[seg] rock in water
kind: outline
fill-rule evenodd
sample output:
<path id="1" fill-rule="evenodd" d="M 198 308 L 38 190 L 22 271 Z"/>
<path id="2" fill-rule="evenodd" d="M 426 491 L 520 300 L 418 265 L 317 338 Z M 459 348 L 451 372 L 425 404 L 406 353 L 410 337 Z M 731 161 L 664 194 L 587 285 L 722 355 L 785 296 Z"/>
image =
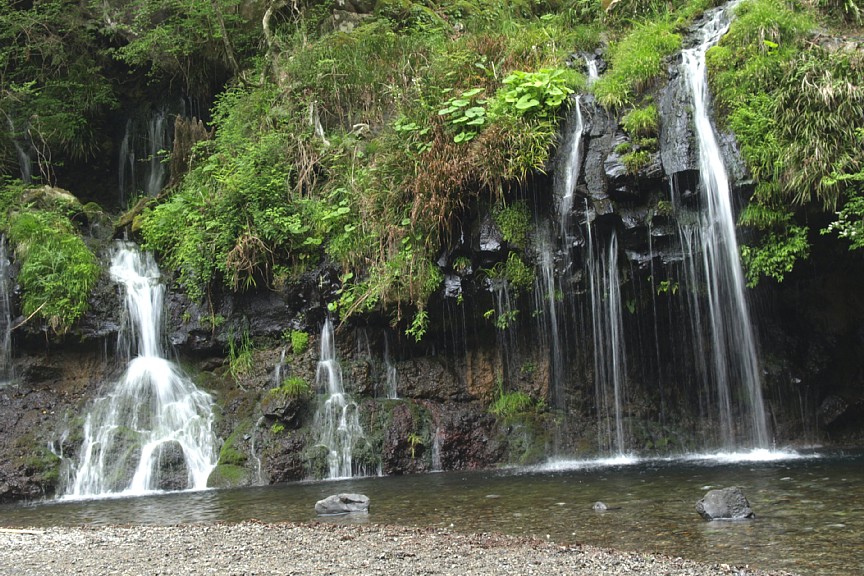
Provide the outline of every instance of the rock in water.
<path id="1" fill-rule="evenodd" d="M 735 520 L 755 518 L 755 514 L 750 507 L 749 502 L 738 487 L 729 487 L 723 489 L 711 490 L 700 500 L 696 504 L 696 510 L 705 520 L 726 519 Z"/>
<path id="2" fill-rule="evenodd" d="M 359 494 L 341 493 L 343 494 L 332 495 L 315 503 L 315 512 L 320 515 L 333 515 L 360 512 L 368 512 L 369 504 L 369 498 L 365 495 Z"/>

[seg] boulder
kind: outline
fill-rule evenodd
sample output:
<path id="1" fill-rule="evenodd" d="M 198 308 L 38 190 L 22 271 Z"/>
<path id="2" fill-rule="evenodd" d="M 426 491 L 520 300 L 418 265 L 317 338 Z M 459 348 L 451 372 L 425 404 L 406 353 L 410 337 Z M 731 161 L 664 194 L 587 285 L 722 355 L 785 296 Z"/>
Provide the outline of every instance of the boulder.
<path id="1" fill-rule="evenodd" d="M 315 512 L 320 515 L 334 515 L 361 512 L 367 513 L 369 506 L 369 498 L 361 494 L 341 493 L 343 494 L 332 495 L 315 503 Z"/>
<path id="2" fill-rule="evenodd" d="M 739 488 L 735 487 L 722 488 L 724 489 L 711 490 L 700 500 L 696 504 L 696 511 L 707 520 L 715 520 L 719 519 L 734 520 L 750 519 L 755 517 L 747 499 Z"/>

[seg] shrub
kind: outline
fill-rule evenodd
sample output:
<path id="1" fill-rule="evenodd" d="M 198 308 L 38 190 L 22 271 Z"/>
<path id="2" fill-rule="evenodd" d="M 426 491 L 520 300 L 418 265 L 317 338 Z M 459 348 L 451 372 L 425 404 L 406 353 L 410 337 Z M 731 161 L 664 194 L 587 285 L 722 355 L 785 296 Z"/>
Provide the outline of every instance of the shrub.
<path id="1" fill-rule="evenodd" d="M 54 332 L 64 332 L 87 311 L 90 292 L 100 275 L 101 269 L 96 258 L 76 232 L 68 218 L 56 213 L 31 208 L 10 215 L 8 232 L 10 240 L 15 246 L 15 254 L 21 264 L 18 280 L 22 290 L 22 311 L 28 319 L 35 316 L 44 319 Z"/>
<path id="2" fill-rule="evenodd" d="M 663 63 L 665 58 L 681 48 L 681 36 L 675 32 L 673 22 L 666 20 L 638 24 L 630 33 L 610 49 L 610 70 L 593 84 L 593 90 L 599 103 L 607 108 L 620 108 L 633 103 L 638 95 L 652 84 L 663 71 Z"/>

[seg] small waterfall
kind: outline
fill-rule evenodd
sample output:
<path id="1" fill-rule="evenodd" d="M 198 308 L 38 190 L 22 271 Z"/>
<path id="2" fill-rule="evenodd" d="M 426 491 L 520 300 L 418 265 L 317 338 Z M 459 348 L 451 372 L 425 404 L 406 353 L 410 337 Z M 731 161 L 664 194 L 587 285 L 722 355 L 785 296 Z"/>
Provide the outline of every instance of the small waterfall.
<path id="1" fill-rule="evenodd" d="M 328 477 L 332 479 L 350 477 L 356 474 L 365 474 L 364 470 L 356 470 L 353 461 L 353 449 L 357 442 L 366 437 L 360 424 L 358 407 L 344 391 L 341 367 L 336 357 L 335 339 L 332 321 L 328 318 L 324 324 L 321 337 L 321 351 L 316 374 L 316 384 L 324 394 L 324 401 L 316 414 L 315 425 L 319 437 L 318 444 L 327 449 Z"/>
<path id="2" fill-rule="evenodd" d="M 718 41 L 729 28 L 729 12 L 738 3 L 734 2 L 724 8 L 716 9 L 701 29 L 696 45 L 683 51 L 681 68 L 692 96 L 694 125 L 698 144 L 702 208 L 698 230 L 701 260 L 687 263 L 695 277 L 699 278 L 706 287 L 708 304 L 706 326 L 710 341 L 710 374 L 713 384 L 723 445 L 730 447 L 736 444 L 736 419 L 741 419 L 741 439 L 757 447 L 768 447 L 769 440 L 761 390 L 761 380 L 754 336 L 745 295 L 743 275 L 740 264 L 729 178 L 709 115 L 710 105 L 705 66 L 705 52 Z M 704 319 L 696 317 L 694 329 L 698 334 Z M 739 386 L 741 395 L 732 391 Z"/>
<path id="3" fill-rule="evenodd" d="M 385 393 L 387 399 L 398 399 L 397 389 L 398 381 L 398 372 L 395 366 L 390 362 L 389 339 L 385 331 L 384 344 L 385 385 Z"/>
<path id="4" fill-rule="evenodd" d="M 557 205 L 557 218 L 563 240 L 569 232 L 570 218 L 572 212 L 575 187 L 580 174 L 583 154 L 583 137 L 584 122 L 581 110 L 581 96 L 577 96 L 573 103 L 573 113 L 571 117 L 571 130 L 564 147 L 564 164 L 555 172 L 556 177 L 553 184 Z"/>
<path id="5" fill-rule="evenodd" d="M 21 175 L 21 179 L 23 183 L 28 184 L 32 183 L 32 159 L 28 151 L 24 148 L 16 137 L 16 127 L 11 117 L 7 116 L 7 124 L 9 128 L 12 141 L 18 157 L 19 168 Z M 28 141 L 28 147 L 29 145 L 29 138 Z"/>
<path id="6" fill-rule="evenodd" d="M 163 161 L 165 152 L 169 145 L 169 136 L 166 124 L 166 115 L 164 111 L 160 111 L 153 114 L 148 123 L 147 131 L 148 161 L 148 174 L 145 184 L 144 192 L 149 197 L 155 197 L 162 189 L 165 183 L 166 171 Z"/>
<path id="7" fill-rule="evenodd" d="M 587 79 L 587 83 L 589 86 L 595 82 L 599 77 L 599 73 L 597 61 L 595 57 L 591 56 L 586 56 L 585 59 L 586 65 Z"/>
<path id="8" fill-rule="evenodd" d="M 9 384 L 14 378 L 12 366 L 12 346 L 11 331 L 12 325 L 11 308 L 9 294 L 10 290 L 9 267 L 6 239 L 5 234 L 0 236 L 0 389 Z"/>
<path id="9" fill-rule="evenodd" d="M 216 462 L 215 439 L 211 429 L 213 418 L 211 396 L 198 389 L 175 365 L 164 358 L 161 345 L 161 321 L 164 287 L 159 280 L 159 271 L 151 254 L 142 254 L 132 243 L 118 243 L 113 253 L 110 270 L 111 277 L 125 289 L 126 318 L 117 349 L 128 354 L 129 360 L 125 374 L 114 385 L 108 394 L 96 400 L 86 417 L 83 432 L 84 438 L 67 492 L 69 497 L 85 497 L 112 494 L 136 495 L 156 490 L 203 489 Z"/>
<path id="10" fill-rule="evenodd" d="M 596 231 L 592 231 L 593 226 L 588 223 L 588 252 L 587 275 L 590 291 L 593 331 L 595 384 L 598 419 L 598 439 L 601 451 L 605 453 L 612 451 L 617 455 L 624 455 L 625 439 L 622 413 L 625 402 L 626 378 L 626 360 L 618 263 L 618 248 L 617 235 L 613 230 L 605 246 L 595 238 Z"/>
<path id="11" fill-rule="evenodd" d="M 118 200 L 121 208 L 127 208 L 129 199 L 135 194 L 135 157 L 133 123 L 131 118 L 126 121 L 124 134 L 120 145 L 118 157 Z"/>
<path id="12" fill-rule="evenodd" d="M 555 256 L 556 248 L 547 229 L 546 233 L 539 233 L 536 239 L 537 253 L 540 273 L 535 276 L 535 309 L 543 310 L 544 314 L 538 315 L 539 331 L 547 344 L 550 352 L 550 381 L 549 385 L 550 405 L 555 408 L 562 408 L 564 404 L 564 353 L 562 347 L 561 327 L 559 321 L 559 292 L 556 281 Z"/>
<path id="13" fill-rule="evenodd" d="M 433 435 L 431 451 L 431 471 L 436 472 L 442 471 L 441 447 L 444 437 L 444 432 L 437 426 Z"/>
<path id="14" fill-rule="evenodd" d="M 273 384 L 276 389 L 282 385 L 283 377 L 283 370 L 285 363 L 286 350 L 284 346 L 281 352 L 279 361 L 277 363 L 274 368 L 274 375 Z"/>

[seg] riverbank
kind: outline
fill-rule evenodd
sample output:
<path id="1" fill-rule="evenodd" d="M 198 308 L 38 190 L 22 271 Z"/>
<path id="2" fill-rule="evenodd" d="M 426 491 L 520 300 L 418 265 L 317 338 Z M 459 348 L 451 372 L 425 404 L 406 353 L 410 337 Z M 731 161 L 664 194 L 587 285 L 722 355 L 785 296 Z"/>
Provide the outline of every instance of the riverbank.
<path id="1" fill-rule="evenodd" d="M 489 534 L 460 534 L 447 530 L 376 525 L 290 524 L 268 524 L 247 522 L 238 524 L 162 526 L 56 528 L 0 531 L 0 573 L 15 576 L 54 574 L 100 575 L 111 574 L 129 575 L 150 574 L 187 576 L 202 575 L 319 575 L 352 574 L 420 576 L 424 575 L 565 574 L 574 576 L 632 574 L 644 576 L 706 576 L 710 575 L 791 576 L 791 572 L 765 572 L 742 566 L 707 564 L 650 554 L 613 551 L 589 546 L 562 546 L 535 539 Z"/>

